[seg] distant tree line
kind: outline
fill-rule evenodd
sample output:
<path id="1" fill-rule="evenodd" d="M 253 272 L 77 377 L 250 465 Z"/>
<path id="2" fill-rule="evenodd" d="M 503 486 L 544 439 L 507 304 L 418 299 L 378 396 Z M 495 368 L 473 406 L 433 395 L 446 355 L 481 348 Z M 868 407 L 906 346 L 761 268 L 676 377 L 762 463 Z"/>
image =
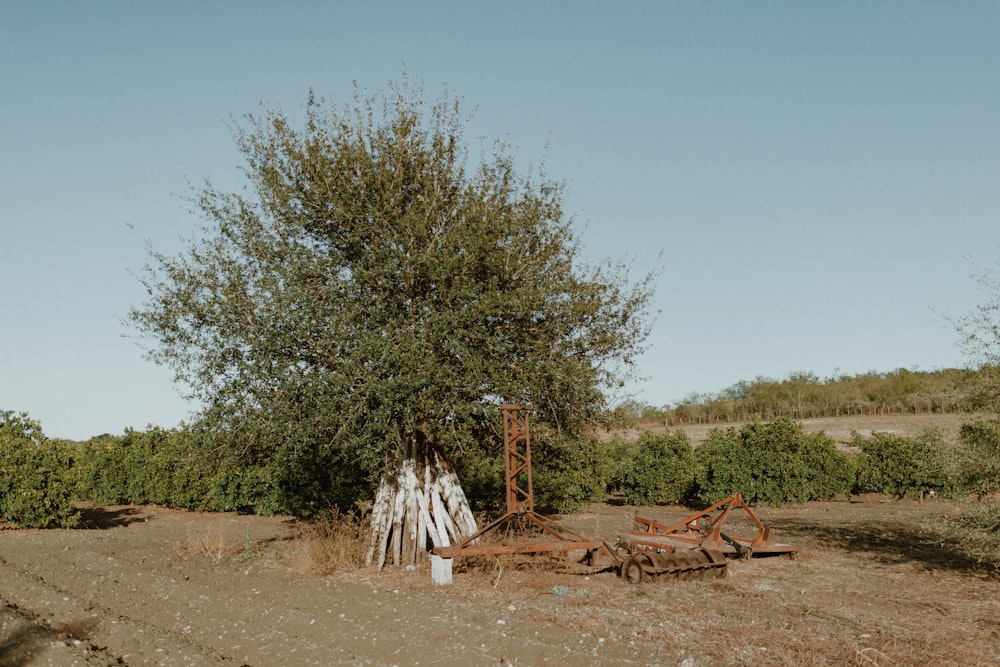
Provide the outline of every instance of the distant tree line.
<path id="1" fill-rule="evenodd" d="M 739 382 L 715 394 L 693 393 L 677 404 L 659 407 L 643 403 L 627 403 L 619 407 L 619 418 L 635 427 L 672 426 L 695 423 L 739 423 L 757 420 L 767 421 L 782 416 L 799 419 L 861 415 L 923 414 L 996 411 L 1000 406 L 996 390 L 996 367 L 985 366 L 978 369 L 948 369 L 932 371 L 913 371 L 905 369 L 822 378 L 811 372 L 796 372 L 781 380 L 759 376 L 752 380 Z"/>

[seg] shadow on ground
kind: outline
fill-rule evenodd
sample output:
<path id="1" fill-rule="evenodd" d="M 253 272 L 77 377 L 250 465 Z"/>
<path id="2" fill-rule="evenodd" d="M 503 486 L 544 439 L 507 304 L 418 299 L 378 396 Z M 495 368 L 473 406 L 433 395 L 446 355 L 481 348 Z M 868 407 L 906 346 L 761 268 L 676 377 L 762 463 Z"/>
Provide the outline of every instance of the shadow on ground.
<path id="1" fill-rule="evenodd" d="M 145 521 L 149 517 L 143 516 L 139 508 L 133 507 L 118 507 L 110 508 L 98 506 L 79 507 L 80 519 L 76 529 L 93 530 L 101 530 L 126 526 L 139 521 Z"/>
<path id="2" fill-rule="evenodd" d="M 14 605 L 4 605 L 0 610 L 0 627 L 13 628 L 10 634 L 0 634 L 0 667 L 24 667 L 38 663 L 39 653 L 56 644 L 69 646 L 73 641 L 86 642 L 98 622 L 91 620 L 68 624 L 64 626 L 50 626 L 41 622 L 24 610 Z M 96 647 L 87 647 L 96 650 L 101 650 Z"/>
<path id="3" fill-rule="evenodd" d="M 839 549 L 853 553 L 867 553 L 873 555 L 878 561 L 887 563 L 914 562 L 928 569 L 953 571 L 995 576 L 1000 576 L 1000 563 L 975 557 L 955 537 L 934 531 L 916 529 L 911 526 L 888 523 L 874 523 L 819 527 L 805 520 L 788 518 L 773 524 L 775 531 L 788 541 L 794 543 L 798 540 L 801 546 L 813 542 L 828 548 Z"/>

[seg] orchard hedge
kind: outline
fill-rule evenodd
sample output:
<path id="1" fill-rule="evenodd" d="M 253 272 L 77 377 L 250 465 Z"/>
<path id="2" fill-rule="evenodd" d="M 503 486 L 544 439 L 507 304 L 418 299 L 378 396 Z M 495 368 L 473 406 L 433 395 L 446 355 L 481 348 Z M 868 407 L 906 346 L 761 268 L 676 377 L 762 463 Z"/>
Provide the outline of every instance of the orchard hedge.
<path id="1" fill-rule="evenodd" d="M 0 411 L 0 521 L 27 527 L 71 527 L 77 524 L 80 514 L 72 507 L 73 491 L 73 457 L 70 448 L 63 443 L 45 438 L 39 423 L 29 419 L 26 414 L 18 414 L 8 411 Z"/>
<path id="2" fill-rule="evenodd" d="M 824 433 L 805 434 L 801 423 L 782 417 L 767 423 L 753 422 L 737 428 L 712 430 L 708 441 L 696 450 L 699 467 L 696 483 L 696 495 L 702 504 L 710 505 L 738 491 L 748 503 L 786 504 L 833 498 L 850 492 L 854 479 L 854 469 L 851 460 L 837 449 L 833 440 Z"/>
<path id="3" fill-rule="evenodd" d="M 955 450 L 946 444 L 940 432 L 928 428 L 920 435 L 914 438 L 891 433 L 873 433 L 869 438 L 854 433 L 851 443 L 862 451 L 858 459 L 855 490 L 859 492 L 870 492 L 890 494 L 899 497 L 919 497 L 930 492 L 951 497 L 963 491 L 960 474 L 959 458 Z"/>
<path id="4" fill-rule="evenodd" d="M 978 420 L 962 426 L 957 447 L 947 444 L 940 433 L 931 429 L 914 438 L 891 433 L 855 434 L 852 443 L 860 452 L 852 458 L 838 451 L 832 439 L 823 433 L 806 434 L 801 424 L 785 418 L 712 431 L 707 442 L 694 449 L 684 432 L 644 433 L 632 442 L 621 438 L 570 440 L 556 433 L 540 433 L 532 448 L 536 509 L 566 513 L 616 493 L 628 504 L 682 503 L 704 507 L 738 491 L 748 503 L 786 504 L 826 499 L 853 492 L 873 492 L 915 497 L 931 492 L 948 497 L 970 492 L 983 495 L 1000 491 L 1000 420 Z M 261 465 L 218 458 L 213 435 L 190 428 L 130 430 L 119 436 L 103 435 L 80 444 L 45 438 L 40 425 L 23 414 L 0 411 L 0 521 L 27 527 L 71 527 L 80 519 L 71 502 L 81 499 L 99 504 L 150 504 L 209 511 L 240 511 L 313 517 L 366 497 L 365 481 L 347 464 L 328 471 L 323 462 Z M 493 513 L 505 510 L 502 451 L 496 443 L 477 443 L 455 461 L 466 492 L 477 509 Z"/>

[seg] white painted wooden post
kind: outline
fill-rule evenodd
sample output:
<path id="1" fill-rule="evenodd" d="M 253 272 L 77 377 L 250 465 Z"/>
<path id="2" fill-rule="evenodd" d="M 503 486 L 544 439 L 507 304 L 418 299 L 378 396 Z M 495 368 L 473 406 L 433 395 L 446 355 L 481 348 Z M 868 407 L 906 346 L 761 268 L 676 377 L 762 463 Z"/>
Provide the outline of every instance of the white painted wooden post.
<path id="1" fill-rule="evenodd" d="M 430 555 L 432 580 L 434 585 L 452 585 L 452 574 L 453 558 L 445 558 L 432 554 Z"/>

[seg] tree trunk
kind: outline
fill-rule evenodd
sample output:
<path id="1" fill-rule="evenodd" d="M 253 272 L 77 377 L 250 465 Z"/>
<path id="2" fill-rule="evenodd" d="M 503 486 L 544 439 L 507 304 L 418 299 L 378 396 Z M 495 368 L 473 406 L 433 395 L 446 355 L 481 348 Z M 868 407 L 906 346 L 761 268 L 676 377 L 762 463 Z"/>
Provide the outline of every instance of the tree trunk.
<path id="1" fill-rule="evenodd" d="M 371 535 L 366 555 L 366 565 L 376 562 L 380 570 L 388 562 L 394 565 L 411 565 L 424 560 L 430 548 L 459 542 L 476 532 L 477 528 L 473 514 L 455 471 L 436 443 L 418 438 L 418 444 L 413 447 L 410 456 L 382 478 L 373 506 Z"/>

